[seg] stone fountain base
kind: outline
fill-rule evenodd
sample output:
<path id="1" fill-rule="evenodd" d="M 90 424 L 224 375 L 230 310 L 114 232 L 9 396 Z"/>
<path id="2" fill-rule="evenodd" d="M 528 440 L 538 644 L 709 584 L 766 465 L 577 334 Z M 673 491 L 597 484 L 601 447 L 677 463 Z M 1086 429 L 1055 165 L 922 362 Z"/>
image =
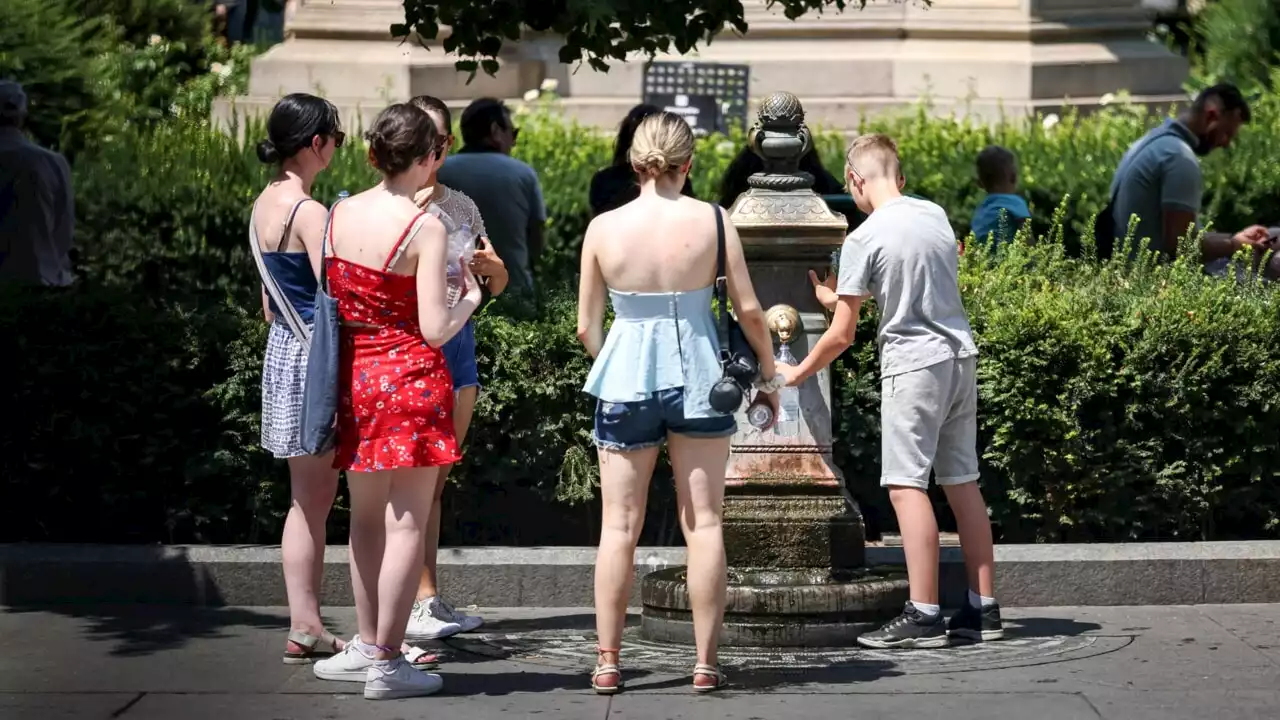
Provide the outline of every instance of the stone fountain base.
<path id="1" fill-rule="evenodd" d="M 855 570 L 805 569 L 777 569 L 759 570 L 730 568 L 725 617 L 719 644 L 728 647 L 837 647 L 853 645 L 860 634 L 876 628 L 899 613 L 909 597 L 907 578 L 901 568 L 867 568 Z M 641 635 L 647 641 L 686 644 L 695 642 L 686 578 L 686 567 L 677 567 L 651 573 L 643 579 L 641 595 L 643 607 Z"/>

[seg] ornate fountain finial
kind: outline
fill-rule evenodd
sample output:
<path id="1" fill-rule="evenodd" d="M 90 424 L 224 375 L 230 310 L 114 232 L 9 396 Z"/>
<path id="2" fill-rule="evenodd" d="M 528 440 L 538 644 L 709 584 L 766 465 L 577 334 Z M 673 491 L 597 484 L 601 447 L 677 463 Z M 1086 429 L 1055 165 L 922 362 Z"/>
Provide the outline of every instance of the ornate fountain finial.
<path id="1" fill-rule="evenodd" d="M 764 163 L 764 172 L 754 174 L 747 179 L 749 187 L 780 191 L 810 189 L 815 181 L 813 175 L 798 170 L 800 160 L 812 147 L 811 133 L 804 122 L 804 110 L 797 96 L 788 92 L 780 91 L 772 94 L 762 102 L 758 111 L 757 121 L 749 133 L 748 144 Z"/>

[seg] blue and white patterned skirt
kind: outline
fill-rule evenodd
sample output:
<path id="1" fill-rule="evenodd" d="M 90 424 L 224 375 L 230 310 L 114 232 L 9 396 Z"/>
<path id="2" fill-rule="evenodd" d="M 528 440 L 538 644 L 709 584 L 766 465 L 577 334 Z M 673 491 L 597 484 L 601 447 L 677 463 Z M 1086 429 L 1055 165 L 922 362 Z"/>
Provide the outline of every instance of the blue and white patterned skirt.
<path id="1" fill-rule="evenodd" d="M 274 321 L 270 327 L 262 374 L 261 444 L 278 459 L 307 455 L 300 445 L 300 419 L 303 400 L 307 353 L 303 345 L 284 322 Z"/>

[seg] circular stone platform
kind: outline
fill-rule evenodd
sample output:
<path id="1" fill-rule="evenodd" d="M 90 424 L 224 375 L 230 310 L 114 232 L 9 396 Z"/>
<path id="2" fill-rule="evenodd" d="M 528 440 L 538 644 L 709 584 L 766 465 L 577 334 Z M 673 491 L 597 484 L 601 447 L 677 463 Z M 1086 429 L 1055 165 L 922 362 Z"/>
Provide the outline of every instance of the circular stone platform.
<path id="1" fill-rule="evenodd" d="M 1016 626 L 1011 626 L 1006 640 L 931 650 L 875 650 L 860 648 L 766 648 L 722 647 L 719 660 L 726 669 L 768 671 L 784 674 L 794 671 L 833 669 L 881 669 L 891 665 L 897 674 L 928 674 L 1011 668 L 1072 661 L 1104 654 L 1125 647 L 1133 641 L 1131 636 L 1058 635 L 1031 637 L 1018 636 Z M 458 635 L 444 641 L 452 649 L 477 655 L 589 671 L 597 661 L 595 634 L 569 630 L 538 630 L 525 632 Z M 623 651 L 625 665 L 656 672 L 687 673 L 693 661 L 692 647 L 650 642 L 640 637 L 639 628 L 631 627 L 624 632 Z"/>
<path id="2" fill-rule="evenodd" d="M 730 568 L 721 645 L 727 647 L 837 647 L 853 645 L 859 635 L 875 628 L 900 613 L 909 596 L 907 578 L 900 568 L 835 571 L 825 569 L 761 570 Z M 643 608 L 641 636 L 650 642 L 692 645 L 694 635 L 684 566 L 649 573 L 642 581 L 641 596 Z"/>

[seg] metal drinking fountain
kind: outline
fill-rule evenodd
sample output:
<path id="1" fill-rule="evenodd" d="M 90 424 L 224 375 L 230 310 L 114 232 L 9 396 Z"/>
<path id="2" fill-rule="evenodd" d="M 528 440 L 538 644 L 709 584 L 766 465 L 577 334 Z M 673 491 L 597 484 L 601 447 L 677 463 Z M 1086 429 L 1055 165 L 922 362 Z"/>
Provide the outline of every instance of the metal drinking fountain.
<path id="1" fill-rule="evenodd" d="M 786 646 L 834 647 L 852 644 L 858 635 L 897 614 L 909 596 L 905 574 L 866 568 L 863 518 L 832 458 L 833 409 L 830 370 L 823 370 L 800 387 L 801 418 L 798 437 L 785 437 L 750 426 L 741 412 L 728 463 L 723 527 L 730 575 L 721 645 L 759 647 Z M 752 279 L 773 333 L 801 359 L 827 328 L 827 319 L 806 276 L 809 269 L 824 273 L 847 231 L 847 219 L 832 212 L 812 188 L 814 177 L 798 170 L 800 159 L 813 147 L 798 97 L 781 91 L 764 100 L 749 136 L 750 146 L 764 162 L 764 171 L 748 178 L 749 190 L 738 197 L 729 214 L 742 240 Z M 642 580 L 642 637 L 652 641 L 693 643 L 693 629 L 684 567 L 650 573 Z"/>

